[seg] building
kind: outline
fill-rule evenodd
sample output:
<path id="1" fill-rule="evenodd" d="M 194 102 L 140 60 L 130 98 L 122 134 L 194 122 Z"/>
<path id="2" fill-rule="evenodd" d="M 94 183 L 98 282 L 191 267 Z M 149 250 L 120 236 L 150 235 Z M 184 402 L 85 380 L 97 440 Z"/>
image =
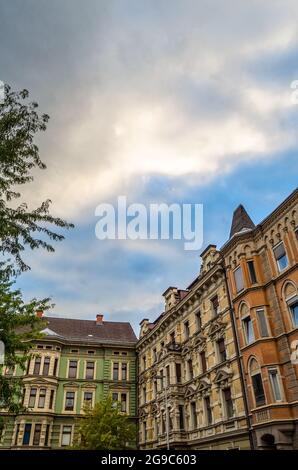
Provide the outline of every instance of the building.
<path id="1" fill-rule="evenodd" d="M 165 302 L 165 310 L 152 324 L 146 319 L 141 322 L 141 332 L 137 347 L 138 360 L 139 444 L 141 449 L 164 448 L 187 449 L 249 449 L 250 445 L 239 360 L 235 345 L 227 287 L 220 254 L 214 245 L 209 245 L 201 255 L 202 263 L 200 274 L 186 290 L 180 290 L 174 287 L 168 288 L 164 294 Z"/>
<path id="2" fill-rule="evenodd" d="M 34 357 L 29 361 L 25 374 L 20 370 L 14 370 L 13 375 L 22 376 L 24 385 L 24 405 L 28 411 L 17 416 L 0 413 L 8 417 L 2 434 L 1 447 L 13 449 L 23 448 L 40 449 L 54 449 L 66 447 L 72 444 L 76 431 L 77 419 L 83 415 L 84 404 L 94 404 L 111 393 L 113 398 L 121 403 L 121 410 L 135 420 L 136 416 L 136 360 L 135 349 L 136 337 L 129 323 L 103 321 L 103 315 L 97 315 L 96 321 L 46 317 L 45 337 L 35 342 Z M 5 372 L 11 374 L 12 370 Z"/>
<path id="3" fill-rule="evenodd" d="M 298 354 L 294 352 L 298 344 L 298 272 L 297 268 L 298 258 L 298 190 L 296 190 L 256 227 L 242 205 L 235 210 L 229 240 L 222 248 L 233 307 L 233 318 L 236 326 L 237 340 L 239 346 L 249 409 L 249 418 L 253 432 L 255 449 L 298 449 Z"/>

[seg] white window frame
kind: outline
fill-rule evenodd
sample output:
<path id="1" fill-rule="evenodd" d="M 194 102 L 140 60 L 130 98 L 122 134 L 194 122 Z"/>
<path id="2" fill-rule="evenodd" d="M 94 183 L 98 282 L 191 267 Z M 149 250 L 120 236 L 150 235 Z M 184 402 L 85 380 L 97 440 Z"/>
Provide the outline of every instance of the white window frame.
<path id="1" fill-rule="evenodd" d="M 59 441 L 60 447 L 67 447 L 71 445 L 72 445 L 73 437 L 73 424 L 61 424 L 60 433 L 60 443 Z M 62 444 L 63 438 L 63 428 L 66 427 L 70 427 L 71 429 L 70 438 L 70 440 L 69 444 L 65 444 L 65 445 Z"/>

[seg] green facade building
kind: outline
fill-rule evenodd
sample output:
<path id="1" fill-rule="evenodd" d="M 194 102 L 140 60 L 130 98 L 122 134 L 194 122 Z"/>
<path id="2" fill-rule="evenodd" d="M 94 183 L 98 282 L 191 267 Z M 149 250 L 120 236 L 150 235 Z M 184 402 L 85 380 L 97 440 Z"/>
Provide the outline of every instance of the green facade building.
<path id="1" fill-rule="evenodd" d="M 129 323 L 103 321 L 103 315 L 97 315 L 96 321 L 46 317 L 47 326 L 44 331 L 44 337 L 35 344 L 34 356 L 27 365 L 27 370 L 4 371 L 4 373 L 23 377 L 24 391 L 23 403 L 27 411 L 17 416 L 3 412 L 0 415 L 5 415 L 5 425 L 1 435 L 0 447 L 6 449 L 28 448 L 35 449 L 50 449 L 65 448 L 73 443 L 79 419 L 83 414 L 84 404 L 93 405 L 111 393 L 113 400 L 120 402 L 122 412 L 127 414 L 132 420 L 136 420 L 136 363 L 135 344 L 137 339 Z"/>

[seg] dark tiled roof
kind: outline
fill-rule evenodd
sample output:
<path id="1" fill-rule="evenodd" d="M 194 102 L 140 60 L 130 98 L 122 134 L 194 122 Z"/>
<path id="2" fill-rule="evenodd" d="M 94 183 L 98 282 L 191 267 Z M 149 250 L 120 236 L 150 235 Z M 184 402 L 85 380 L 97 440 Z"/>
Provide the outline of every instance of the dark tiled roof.
<path id="1" fill-rule="evenodd" d="M 233 214 L 232 225 L 231 224 L 230 238 L 237 233 L 238 233 L 245 229 L 253 229 L 255 226 L 253 222 L 246 211 L 246 210 L 243 205 L 239 205 L 236 209 Z"/>
<path id="2" fill-rule="evenodd" d="M 100 343 L 120 343 L 124 345 L 128 343 L 135 343 L 137 339 L 129 322 L 113 322 L 103 321 L 101 325 L 96 324 L 96 321 L 89 320 L 71 319 L 51 317 L 44 317 L 44 319 L 47 323 L 47 329 L 59 336 L 67 340 L 71 340 Z"/>

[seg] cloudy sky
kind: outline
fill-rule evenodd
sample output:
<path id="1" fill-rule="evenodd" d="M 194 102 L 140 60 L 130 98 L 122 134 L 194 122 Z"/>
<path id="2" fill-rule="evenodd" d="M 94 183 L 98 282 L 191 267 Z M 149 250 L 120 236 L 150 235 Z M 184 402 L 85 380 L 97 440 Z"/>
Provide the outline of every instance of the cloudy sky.
<path id="1" fill-rule="evenodd" d="M 52 212 L 74 222 L 76 227 L 57 248 L 55 254 L 28 253 L 27 258 L 33 270 L 17 280 L 27 298 L 51 296 L 56 305 L 51 315 L 93 319 L 97 313 L 103 313 L 108 320 L 131 321 L 136 330 L 143 317 L 153 319 L 163 310 L 161 293 L 170 285 L 185 288 L 199 272 L 199 251 L 185 251 L 182 241 L 110 241 L 98 241 L 95 236 L 95 207 L 102 202 L 115 203 L 118 195 L 126 195 L 129 202 L 200 203 L 204 204 L 204 246 L 211 242 L 220 245 L 227 239 L 233 210 L 241 201 L 255 222 L 259 222 L 297 186 L 298 106 L 292 99 L 291 83 L 298 78 L 298 3 L 294 0 L 241 1 L 183 0 L 0 0 L 0 79 L 16 89 L 27 88 L 42 110 L 52 116 L 47 131 L 38 138 L 40 154 L 49 169 L 37 174 L 33 184 L 24 189 L 24 197 L 33 206 L 48 198 L 53 199 Z"/>

